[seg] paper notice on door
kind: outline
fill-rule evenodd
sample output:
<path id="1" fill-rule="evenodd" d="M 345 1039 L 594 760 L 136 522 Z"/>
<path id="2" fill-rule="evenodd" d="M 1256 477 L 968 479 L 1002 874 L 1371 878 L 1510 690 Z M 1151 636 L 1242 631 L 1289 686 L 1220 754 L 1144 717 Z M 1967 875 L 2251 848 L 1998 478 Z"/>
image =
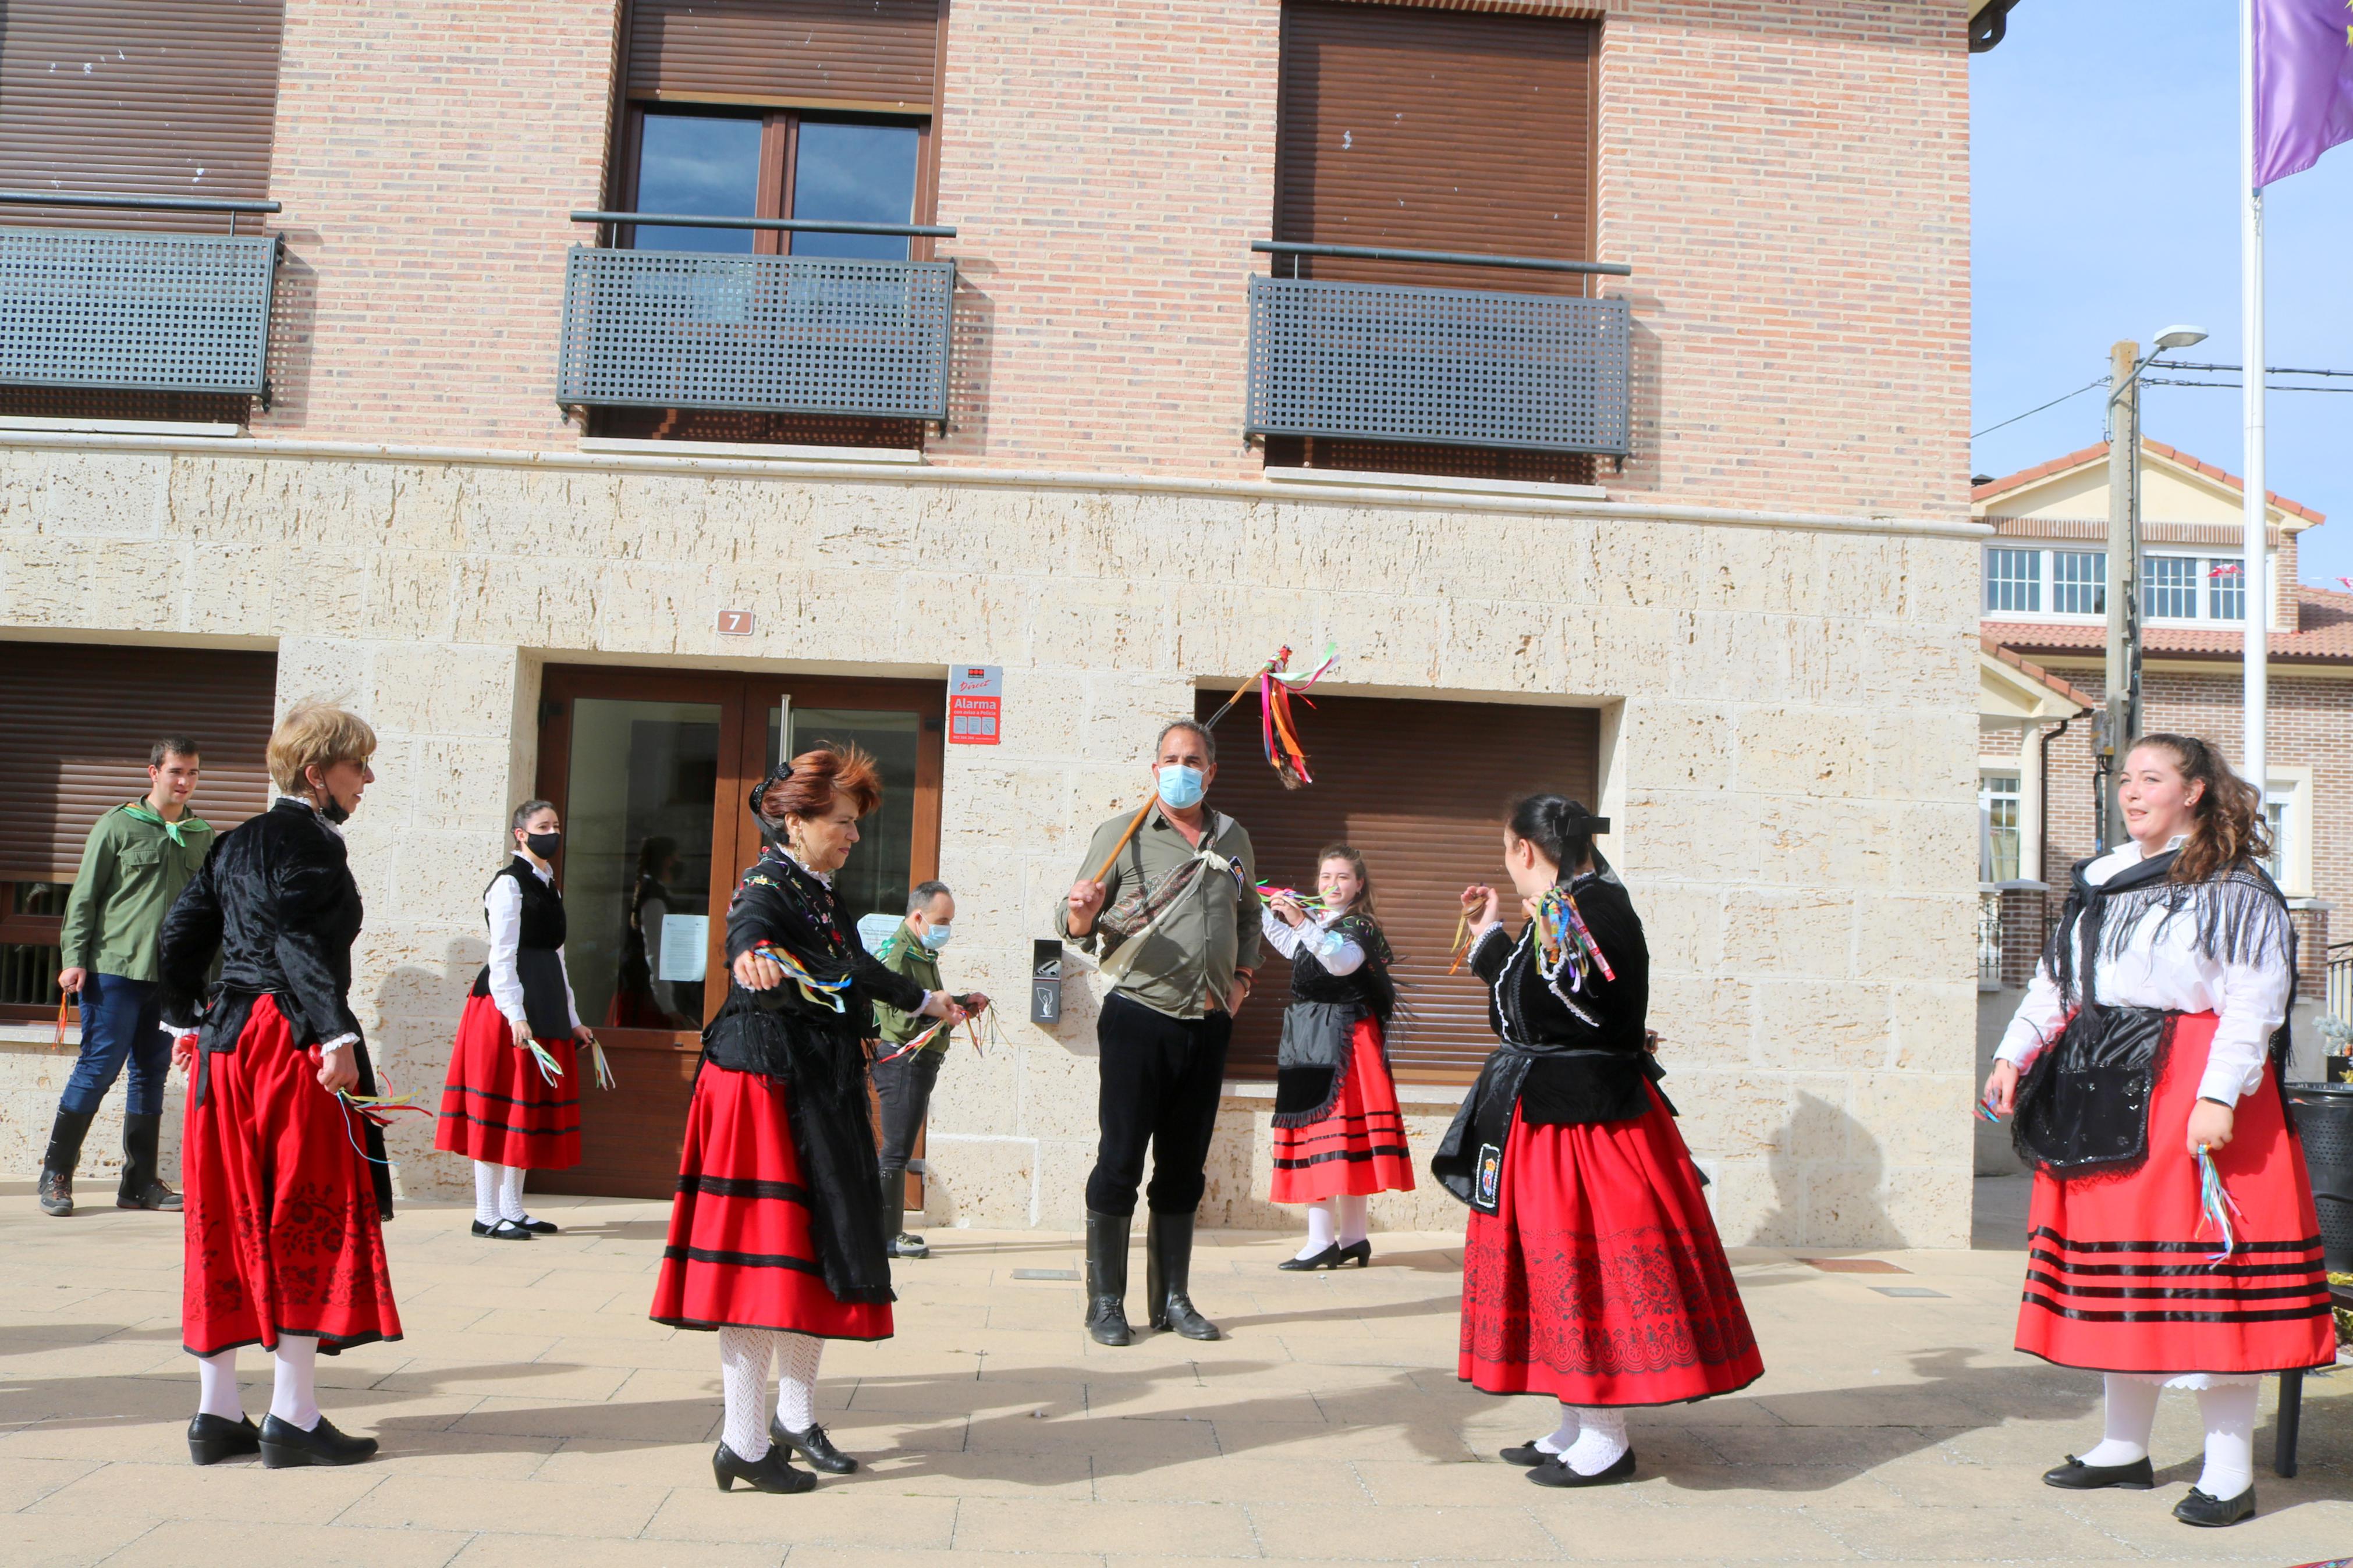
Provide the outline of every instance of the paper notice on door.
<path id="1" fill-rule="evenodd" d="M 657 978 L 665 982 L 701 982 L 706 978 L 709 916 L 670 913 L 664 918 L 660 930 Z"/>

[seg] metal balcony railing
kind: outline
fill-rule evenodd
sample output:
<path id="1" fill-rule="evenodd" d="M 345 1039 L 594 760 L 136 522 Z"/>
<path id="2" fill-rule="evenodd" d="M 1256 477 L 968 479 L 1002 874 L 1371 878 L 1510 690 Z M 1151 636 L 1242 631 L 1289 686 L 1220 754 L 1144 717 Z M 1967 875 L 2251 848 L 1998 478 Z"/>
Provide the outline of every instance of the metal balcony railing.
<path id="1" fill-rule="evenodd" d="M 280 242 L 269 236 L 216 236 L 0 226 L 0 384 L 266 396 L 269 325 Z M 237 215 L 278 212 L 278 202 L 183 197 L 75 196 L 54 192 L 0 191 L 0 205 L 209 212 Z"/>
<path id="2" fill-rule="evenodd" d="M 1245 433 L 1616 455 L 1629 453 L 1630 314 L 1626 300 L 1255 276 L 1249 282 L 1250 338 Z M 1616 275 L 1631 272 L 1622 264 L 1552 261 L 1528 258 L 1260 241 L 1251 249 L 1276 254 Z"/>
<path id="3" fill-rule="evenodd" d="M 955 269 L 954 261 L 892 261 L 575 247 L 569 255 L 556 395 L 565 405 L 698 408 L 946 421 Z M 745 228 L 953 237 L 951 226 L 582 212 L 574 220 L 617 226 Z"/>

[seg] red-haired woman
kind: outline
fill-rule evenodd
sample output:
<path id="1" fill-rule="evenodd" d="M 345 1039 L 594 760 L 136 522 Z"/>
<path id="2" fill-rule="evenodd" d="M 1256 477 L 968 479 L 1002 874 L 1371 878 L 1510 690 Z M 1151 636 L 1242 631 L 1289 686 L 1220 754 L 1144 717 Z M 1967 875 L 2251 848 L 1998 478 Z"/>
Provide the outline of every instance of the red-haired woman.
<path id="1" fill-rule="evenodd" d="M 2259 863 L 2266 851 L 2258 793 L 2197 737 L 2156 733 L 2134 745 L 2118 784 L 2128 842 L 2073 869 L 2071 893 L 1985 1087 L 1988 1105 L 2016 1115 L 2013 1139 L 2035 1170 L 2018 1348 L 2059 1364 L 2106 1373 L 2104 1440 L 2043 1477 L 2053 1488 L 2148 1489 L 2155 1482 L 2147 1448 L 2161 1387 L 2197 1390 L 2205 1427 L 2204 1469 L 2174 1514 L 2193 1526 L 2232 1525 L 2254 1513 L 2253 1431 L 2262 1373 L 2333 1364 L 2334 1333 L 2314 1194 L 2281 1095 L 2295 987 L 2295 938 L 2284 900 Z M 2228 1235 L 2202 1219 L 2201 1149 L 2236 1210 Z"/>
<path id="2" fill-rule="evenodd" d="M 1545 1487 L 1587 1487 L 1630 1480 L 1637 1464 L 1626 1431 L 1626 1408 L 1683 1403 L 1735 1391 L 1762 1375 L 1761 1359 L 1691 1157 L 1652 1079 L 1659 1076 L 1647 1047 L 1648 952 L 1642 926 L 1622 885 L 1591 844 L 1606 825 L 1572 799 L 1543 794 L 1521 801 L 1504 830 L 1504 862 L 1532 917 L 1515 942 L 1502 925 L 1497 889 L 1474 885 L 1461 898 L 1473 934 L 1468 963 L 1489 989 L 1490 1023 L 1501 1039 L 1432 1161 L 1432 1174 L 1471 1205 L 1464 1252 L 1460 1376 L 1485 1393 L 1548 1393 L 1561 1404 L 1556 1431 L 1502 1453 Z"/>
<path id="3" fill-rule="evenodd" d="M 1271 896 L 1261 916 L 1265 941 L 1293 963 L 1290 1005 L 1284 1014 L 1272 1122 L 1271 1201 L 1308 1206 L 1308 1237 L 1300 1253 L 1277 1266 L 1291 1272 L 1370 1263 L 1366 1201 L 1374 1193 L 1413 1190 L 1414 1173 L 1382 1036 L 1395 1004 L 1388 947 L 1377 922 L 1370 878 L 1361 854 L 1346 845 L 1333 845 L 1317 856 L 1318 910 L 1313 914 L 1287 893 Z"/>
<path id="4" fill-rule="evenodd" d="M 708 1030 L 685 1132 L 679 1186 L 651 1317 L 673 1327 L 719 1331 L 725 1418 L 712 1468 L 722 1490 L 740 1479 L 763 1492 L 806 1492 L 816 1478 L 790 1466 L 789 1448 L 826 1473 L 849 1473 L 859 1466 L 832 1445 L 814 1415 L 814 1384 L 825 1340 L 883 1340 L 894 1328 L 863 1051 L 876 1001 L 937 1018 L 961 1018 L 958 1004 L 890 970 L 869 955 L 837 902 L 831 879 L 860 838 L 859 822 L 881 798 L 873 760 L 855 746 L 807 751 L 754 788 L 748 804 L 769 842 L 734 892 L 726 926 L 733 984 Z M 766 1375 L 772 1358 L 780 1363 L 776 1415 L 767 1415 Z"/>
<path id="5" fill-rule="evenodd" d="M 317 704 L 289 712 L 269 739 L 266 764 L 280 793 L 273 806 L 221 837 L 168 914 L 161 935 L 162 1016 L 185 1049 L 198 1052 L 185 1113 L 183 1346 L 199 1360 L 199 1411 L 187 1430 L 192 1459 L 200 1466 L 258 1450 L 265 1467 L 352 1464 L 376 1453 L 376 1439 L 344 1436 L 320 1413 L 315 1392 L 315 1356 L 402 1335 L 390 1286 L 381 1224 L 393 1211 L 381 1130 L 340 1096 L 376 1092 L 369 1058 L 349 1001 L 352 948 L 362 924 L 362 903 L 340 828 L 373 781 L 374 731 L 353 713 Z M 235 1370 L 237 1348 L 257 1343 L 275 1353 L 275 1384 L 268 1415 L 258 1428 L 245 1416 Z M 206 994 L 217 958 L 218 984 Z"/>

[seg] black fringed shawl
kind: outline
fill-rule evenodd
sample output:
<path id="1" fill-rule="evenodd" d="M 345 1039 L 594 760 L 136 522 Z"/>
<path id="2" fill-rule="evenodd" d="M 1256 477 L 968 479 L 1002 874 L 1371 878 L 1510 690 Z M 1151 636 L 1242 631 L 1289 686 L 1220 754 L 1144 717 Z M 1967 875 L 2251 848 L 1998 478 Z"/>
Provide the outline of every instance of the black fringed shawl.
<path id="1" fill-rule="evenodd" d="M 1349 1045 L 1356 1022 L 1368 1016 L 1387 1024 L 1396 1006 L 1396 990 L 1388 970 L 1394 958 L 1380 928 L 1368 917 L 1350 912 L 1310 935 L 1303 928 L 1293 957 L 1290 1005 L 1286 1010 L 1279 1049 L 1275 1107 L 1271 1125 L 1287 1128 L 1308 1126 L 1330 1115 L 1345 1087 L 1354 1056 Z M 1335 933 L 1361 947 L 1366 957 L 1360 967 L 1343 976 L 1331 973 L 1312 951 L 1316 936 Z"/>

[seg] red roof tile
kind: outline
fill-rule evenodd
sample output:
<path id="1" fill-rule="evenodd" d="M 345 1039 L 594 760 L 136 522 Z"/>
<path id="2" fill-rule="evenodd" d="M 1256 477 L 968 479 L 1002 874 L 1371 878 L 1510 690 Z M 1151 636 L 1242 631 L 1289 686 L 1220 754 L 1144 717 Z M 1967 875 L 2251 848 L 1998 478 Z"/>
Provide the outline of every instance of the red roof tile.
<path id="1" fill-rule="evenodd" d="M 2087 709 L 2098 708 L 2101 704 L 2097 700 L 2073 687 L 2064 679 L 2020 656 L 1993 637 L 1981 632 L 1980 641 L 1983 651 L 2019 670 L 2031 679 L 2044 686 L 2063 698 Z"/>
<path id="2" fill-rule="evenodd" d="M 2353 663 L 2353 595 L 2296 584 L 2300 630 L 2272 633 L 2269 641 L 2271 658 L 2283 662 Z M 2105 649 L 2105 627 L 2100 623 L 2045 624 L 1986 619 L 1981 621 L 1981 637 L 2024 654 L 2071 654 Z M 2240 632 L 2180 627 L 2149 627 L 2143 632 L 2146 656 L 2235 660 L 2242 657 L 2242 640 Z"/>
<path id="3" fill-rule="evenodd" d="M 1978 501 L 2107 457 L 2108 446 L 2104 442 L 1973 487 L 1971 501 Z M 2243 492 L 2242 479 L 2169 445 L 2144 437 L 2142 449 L 2219 481 L 2228 489 Z M 2324 514 L 2267 489 L 2270 503 L 2284 511 L 2317 524 L 2326 521 Z"/>

